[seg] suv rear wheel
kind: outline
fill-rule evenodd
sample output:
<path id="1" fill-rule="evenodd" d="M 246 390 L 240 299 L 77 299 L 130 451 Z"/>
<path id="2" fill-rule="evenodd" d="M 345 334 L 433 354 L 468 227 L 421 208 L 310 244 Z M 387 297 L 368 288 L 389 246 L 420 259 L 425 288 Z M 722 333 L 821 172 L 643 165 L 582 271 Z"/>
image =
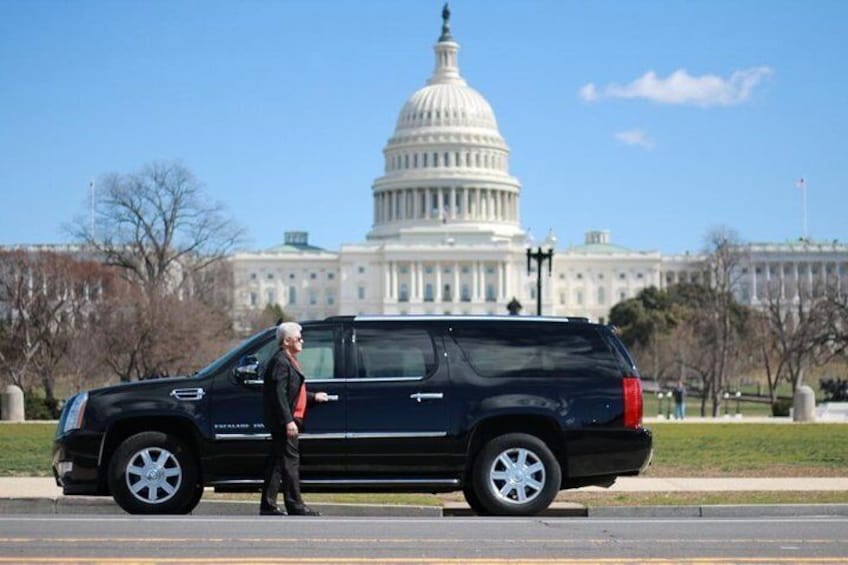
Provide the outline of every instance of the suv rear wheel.
<path id="1" fill-rule="evenodd" d="M 115 451 L 109 466 L 109 486 L 115 500 L 126 512 L 134 514 L 185 514 L 191 512 L 200 500 L 202 488 L 197 481 L 198 473 L 194 457 L 186 445 L 177 438 L 161 432 L 142 432 L 129 437 Z"/>
<path id="2" fill-rule="evenodd" d="M 486 444 L 476 458 L 473 471 L 473 488 L 477 498 L 476 503 L 489 513 L 496 515 L 534 515 L 547 508 L 557 495 L 561 482 L 561 470 L 555 457 L 546 444 L 538 437 L 528 434 L 514 433 L 496 437 Z"/>

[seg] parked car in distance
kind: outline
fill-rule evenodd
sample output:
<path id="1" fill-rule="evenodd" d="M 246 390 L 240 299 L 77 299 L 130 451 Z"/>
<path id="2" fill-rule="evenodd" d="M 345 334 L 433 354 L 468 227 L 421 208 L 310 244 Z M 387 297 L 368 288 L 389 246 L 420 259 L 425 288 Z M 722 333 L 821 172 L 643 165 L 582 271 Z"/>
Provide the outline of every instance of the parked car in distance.
<path id="1" fill-rule="evenodd" d="M 304 350 L 299 357 L 311 390 L 327 392 L 331 401 L 311 408 L 301 438 L 301 474 L 303 490 L 438 492 L 462 490 L 471 508 L 481 515 L 533 515 L 547 508 L 561 489 L 611 484 L 617 476 L 637 474 L 649 464 L 652 451 L 651 432 L 642 427 L 642 391 L 639 373 L 630 355 L 610 327 L 578 319 L 517 316 L 355 316 L 303 323 Z M 65 495 L 111 495 L 126 512 L 142 514 L 188 513 L 198 504 L 206 485 L 222 491 L 259 490 L 270 435 L 262 422 L 261 395 L 263 368 L 277 348 L 273 327 L 250 338 L 191 377 L 144 381 L 80 392 L 65 402 L 53 447 L 53 472 Z"/>

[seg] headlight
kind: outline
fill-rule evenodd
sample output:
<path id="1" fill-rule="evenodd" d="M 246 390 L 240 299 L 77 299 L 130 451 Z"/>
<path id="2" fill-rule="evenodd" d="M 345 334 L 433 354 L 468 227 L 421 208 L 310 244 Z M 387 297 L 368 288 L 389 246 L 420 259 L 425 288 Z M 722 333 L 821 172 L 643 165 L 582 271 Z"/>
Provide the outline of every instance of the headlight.
<path id="1" fill-rule="evenodd" d="M 63 422 L 61 430 L 62 435 L 72 430 L 81 428 L 88 397 L 88 392 L 81 392 L 72 398 Z"/>

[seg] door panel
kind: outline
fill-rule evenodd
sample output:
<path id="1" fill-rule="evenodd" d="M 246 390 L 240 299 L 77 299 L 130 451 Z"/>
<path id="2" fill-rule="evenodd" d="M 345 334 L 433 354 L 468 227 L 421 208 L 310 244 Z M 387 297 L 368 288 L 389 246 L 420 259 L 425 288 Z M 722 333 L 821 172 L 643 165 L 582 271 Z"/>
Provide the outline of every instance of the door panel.
<path id="1" fill-rule="evenodd" d="M 278 348 L 272 332 L 268 338 L 245 349 L 241 359 L 253 356 L 256 363 L 255 374 L 246 378 L 236 376 L 235 369 L 239 363 L 224 367 L 215 378 L 210 411 L 215 438 L 214 458 L 209 463 L 211 474 L 218 480 L 261 480 L 264 462 L 270 448 L 270 435 L 263 424 L 262 395 L 262 375 L 267 363 Z M 301 474 L 307 476 L 311 473 L 341 472 L 344 466 L 343 437 L 345 426 L 344 380 L 336 379 L 342 347 L 336 337 L 340 335 L 340 328 L 333 324 L 307 325 L 303 326 L 304 349 L 298 358 L 307 376 L 307 388 L 314 392 L 323 391 L 339 399 L 335 401 L 311 406 L 307 411 L 306 428 L 301 439 Z"/>
<path id="2" fill-rule="evenodd" d="M 427 328 L 363 324 L 355 325 L 354 344 L 355 378 L 348 380 L 347 399 L 348 467 L 352 474 L 362 476 L 398 475 L 421 476 L 435 473 L 443 465 L 442 454 L 448 422 L 447 398 L 449 394 L 446 362 L 441 361 L 442 351 Z"/>

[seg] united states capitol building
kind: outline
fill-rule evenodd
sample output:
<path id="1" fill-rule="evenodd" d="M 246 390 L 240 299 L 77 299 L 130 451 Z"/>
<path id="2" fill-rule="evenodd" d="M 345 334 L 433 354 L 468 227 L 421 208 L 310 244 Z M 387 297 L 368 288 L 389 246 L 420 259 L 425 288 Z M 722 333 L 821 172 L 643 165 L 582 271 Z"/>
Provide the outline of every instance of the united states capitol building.
<path id="1" fill-rule="evenodd" d="M 603 322 L 612 306 L 650 286 L 661 288 L 682 281 L 700 282 L 703 257 L 692 255 L 664 255 L 657 251 L 635 251 L 613 243 L 610 231 L 587 230 L 584 244 L 560 249 L 553 231 L 542 241 L 531 241 L 521 224 L 521 182 L 509 173 L 509 149 L 499 130 L 494 112 L 488 101 L 462 78 L 458 61 L 459 45 L 450 33 L 449 14 L 445 14 L 441 34 L 435 46 L 435 69 L 423 88 L 413 93 L 402 106 L 394 130 L 383 151 L 386 167 L 372 185 L 373 223 L 363 243 L 345 244 L 337 251 L 310 246 L 307 232 L 287 232 L 281 244 L 262 251 L 236 254 L 230 258 L 234 273 L 234 319 L 276 303 L 295 319 L 317 319 L 333 315 L 378 314 L 457 314 L 480 315 L 505 314 L 513 298 L 523 306 L 521 314 L 536 314 L 538 272 L 542 274 L 541 306 L 543 315 L 580 316 Z M 758 306 L 771 281 L 777 281 L 789 298 L 801 286 L 832 279 L 848 285 L 848 245 L 836 241 L 824 243 L 801 240 L 782 244 L 748 244 L 736 295 L 740 302 Z M 549 260 L 527 259 L 530 246 L 534 252 L 553 250 L 549 273 Z"/>

